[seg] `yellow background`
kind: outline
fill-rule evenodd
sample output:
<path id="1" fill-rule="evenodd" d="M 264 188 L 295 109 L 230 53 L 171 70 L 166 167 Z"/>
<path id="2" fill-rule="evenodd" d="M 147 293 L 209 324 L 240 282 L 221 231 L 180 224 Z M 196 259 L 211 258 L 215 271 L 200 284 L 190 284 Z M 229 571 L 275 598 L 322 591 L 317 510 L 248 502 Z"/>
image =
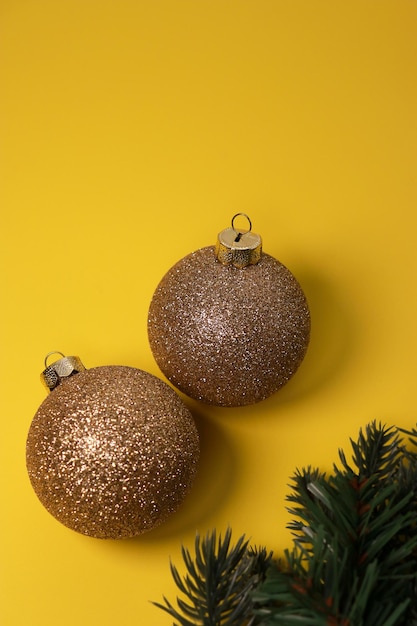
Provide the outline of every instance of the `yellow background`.
<path id="1" fill-rule="evenodd" d="M 297 467 L 312 465 L 328 469 L 359 428 L 374 419 L 408 428 L 416 423 L 417 298 L 416 293 L 417 1 L 407 0 L 4 0 L 0 1 L 1 260 L 1 588 L 1 626 L 98 626 L 169 625 L 173 621 L 149 601 L 176 597 L 168 559 L 180 564 L 180 544 L 191 547 L 196 532 L 232 527 L 235 539 L 243 533 L 279 554 L 291 544 L 285 503 L 289 477 Z M 186 400 L 196 417 L 202 440 L 202 466 L 194 488 L 181 510 L 161 528 L 134 540 L 116 542 L 91 539 L 64 528 L 44 510 L 31 489 L 25 470 L 25 439 L 33 414 L 46 395 L 39 381 L 45 354 L 53 349 L 80 356 L 87 367 L 109 364 L 132 365 L 161 376 L 148 347 L 146 327 L 149 300 L 162 275 L 180 258 L 200 247 L 212 244 L 236 211 L 247 211 L 268 252 L 290 268 L 302 284 L 312 309 L 312 337 L 309 352 L 299 372 L 286 388 L 263 403 L 242 409 L 217 409 Z"/>

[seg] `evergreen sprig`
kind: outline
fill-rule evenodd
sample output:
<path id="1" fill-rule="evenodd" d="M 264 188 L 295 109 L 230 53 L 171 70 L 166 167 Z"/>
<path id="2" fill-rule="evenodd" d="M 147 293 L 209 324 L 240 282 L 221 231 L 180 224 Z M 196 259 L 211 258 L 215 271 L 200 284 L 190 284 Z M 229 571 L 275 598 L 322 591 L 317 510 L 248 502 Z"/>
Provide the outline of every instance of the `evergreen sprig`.
<path id="1" fill-rule="evenodd" d="M 267 626 L 417 626 L 417 430 L 407 431 L 387 427 L 373 422 L 360 432 L 356 441 L 351 440 L 352 458 L 348 461 L 343 451 L 339 450 L 340 467 L 335 464 L 330 475 L 310 467 L 295 472 L 292 478 L 288 509 L 294 519 L 288 524 L 293 534 L 293 546 L 279 559 L 273 560 L 266 550 L 253 551 L 243 536 L 231 548 L 231 531 L 217 541 L 215 531 L 203 540 L 196 538 L 194 561 L 188 551 L 183 549 L 183 556 L 188 574 L 182 579 L 175 567 L 171 566 L 175 582 L 188 601 L 177 599 L 178 611 L 165 599 L 165 605 L 158 605 L 172 615 L 181 626 L 240 626 L 252 624 Z"/>
<path id="2" fill-rule="evenodd" d="M 164 597 L 165 604 L 154 603 L 167 612 L 182 626 L 233 626 L 237 624 L 250 625 L 254 623 L 251 592 L 265 576 L 272 556 L 263 549 L 255 550 L 249 547 L 248 542 L 243 535 L 232 548 L 231 545 L 231 529 L 227 528 L 224 538 L 216 538 L 216 531 L 207 534 L 202 540 L 197 533 L 195 541 L 195 556 L 193 560 L 189 551 L 183 547 L 182 554 L 187 573 L 182 578 L 175 566 L 171 563 L 171 571 L 177 587 L 186 596 L 187 601 L 177 598 L 178 610 Z"/>

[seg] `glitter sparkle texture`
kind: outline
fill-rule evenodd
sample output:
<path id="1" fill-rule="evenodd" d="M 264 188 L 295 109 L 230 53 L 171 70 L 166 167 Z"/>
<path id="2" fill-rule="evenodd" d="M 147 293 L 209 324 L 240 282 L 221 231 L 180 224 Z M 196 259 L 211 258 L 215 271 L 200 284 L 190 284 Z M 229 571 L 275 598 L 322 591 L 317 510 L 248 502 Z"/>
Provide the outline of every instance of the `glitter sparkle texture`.
<path id="1" fill-rule="evenodd" d="M 232 407 L 256 403 L 268 397 L 282 387 L 296 372 L 306 353 L 310 335 L 310 314 L 305 296 L 297 280 L 285 266 L 269 255 L 263 254 L 258 264 L 241 269 L 223 265 L 216 260 L 214 246 L 201 249 L 183 258 L 167 272 L 156 289 L 150 305 L 148 319 L 148 335 L 153 354 L 162 372 L 176 387 L 189 396 L 209 404 Z"/>
<path id="2" fill-rule="evenodd" d="M 119 366 L 93 368 L 66 379 L 45 399 L 34 417 L 28 435 L 26 449 L 27 468 L 32 485 L 41 502 L 50 513 L 69 528 L 92 537 L 112 539 L 134 537 L 157 526 L 176 510 L 189 490 L 197 470 L 199 455 L 199 436 L 192 416 L 175 391 L 158 378 L 135 368 Z"/>

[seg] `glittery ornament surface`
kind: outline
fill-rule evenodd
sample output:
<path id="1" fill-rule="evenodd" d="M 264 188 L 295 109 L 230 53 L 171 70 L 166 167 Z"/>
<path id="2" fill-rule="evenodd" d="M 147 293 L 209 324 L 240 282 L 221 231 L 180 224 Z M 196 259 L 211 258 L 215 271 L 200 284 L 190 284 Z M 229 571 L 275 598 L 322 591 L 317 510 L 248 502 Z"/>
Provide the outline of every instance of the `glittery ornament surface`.
<path id="1" fill-rule="evenodd" d="M 27 468 L 33 488 L 46 509 L 62 523 L 78 532 L 98 538 L 123 538 L 136 536 L 157 526 L 176 510 L 189 489 L 196 472 L 199 456 L 199 438 L 192 416 L 178 396 L 166 383 L 143 371 L 123 366 L 95 367 L 65 380 L 43 401 L 32 422 L 27 439 Z"/>
<path id="2" fill-rule="evenodd" d="M 310 333 L 310 314 L 305 296 L 298 282 L 287 268 L 271 256 L 263 254 L 258 264 L 241 269 L 220 264 L 215 258 L 214 248 L 210 246 L 199 250 L 185 257 L 169 270 L 156 289 L 149 309 L 148 332 L 151 349 L 161 370 L 172 383 L 189 396 L 207 403 L 222 406 L 240 406 L 257 402 L 266 398 L 282 387 L 296 372 L 307 350 Z"/>

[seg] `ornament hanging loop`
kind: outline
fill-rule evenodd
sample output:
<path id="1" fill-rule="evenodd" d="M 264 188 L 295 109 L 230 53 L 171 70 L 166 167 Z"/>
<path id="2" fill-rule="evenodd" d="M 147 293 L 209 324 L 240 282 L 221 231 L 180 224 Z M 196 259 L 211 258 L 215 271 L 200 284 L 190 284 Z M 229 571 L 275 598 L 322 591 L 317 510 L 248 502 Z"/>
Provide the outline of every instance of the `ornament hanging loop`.
<path id="1" fill-rule="evenodd" d="M 45 368 L 48 368 L 48 361 L 51 356 L 55 355 L 59 355 L 63 358 L 65 358 L 65 356 L 62 352 L 58 351 L 51 351 L 45 356 L 44 363 Z"/>
<path id="2" fill-rule="evenodd" d="M 86 369 L 78 356 L 71 356 L 67 357 L 62 353 L 58 351 L 52 351 L 47 354 L 45 358 L 45 368 L 41 375 L 41 381 L 49 392 L 55 389 L 60 383 L 63 378 L 67 378 L 73 375 L 86 370 Z M 62 357 L 49 365 L 47 365 L 49 357 L 56 354 Z"/>
<path id="3" fill-rule="evenodd" d="M 247 232 L 250 232 L 252 229 L 252 223 L 248 215 L 245 213 L 240 212 L 234 215 L 231 221 L 231 228 L 235 231 L 236 235 L 236 239 L 235 240 L 236 242 L 240 241 L 241 237 Z M 234 222 L 236 218 L 241 216 L 246 218 L 248 222 L 250 228 L 246 231 L 241 231 L 237 230 L 234 226 Z"/>
<path id="4" fill-rule="evenodd" d="M 230 227 L 224 230 L 219 233 L 216 245 L 216 259 L 224 265 L 231 265 L 237 268 L 241 269 L 249 265 L 255 265 L 260 261 L 262 253 L 262 242 L 261 238 L 258 234 L 251 232 L 252 227 L 252 223 L 248 215 L 244 213 L 238 213 L 233 216 Z M 234 226 L 235 218 L 242 216 L 248 220 L 249 230 L 237 230 Z"/>

